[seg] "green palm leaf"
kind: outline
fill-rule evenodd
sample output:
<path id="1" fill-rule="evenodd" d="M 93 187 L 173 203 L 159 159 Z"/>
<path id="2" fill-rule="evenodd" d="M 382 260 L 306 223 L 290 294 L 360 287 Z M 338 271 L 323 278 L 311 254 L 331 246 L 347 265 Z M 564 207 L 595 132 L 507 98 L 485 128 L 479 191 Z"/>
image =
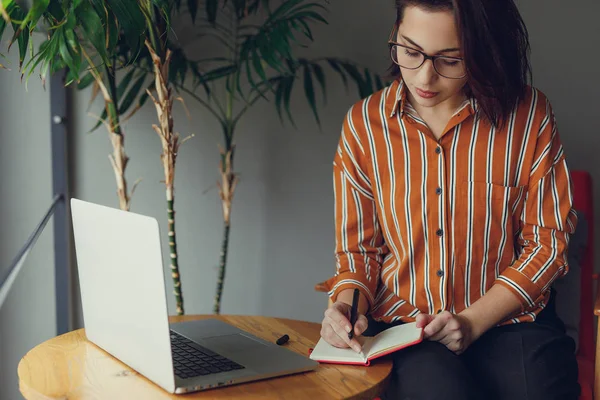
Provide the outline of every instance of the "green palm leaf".
<path id="1" fill-rule="evenodd" d="M 293 73 L 287 68 L 287 63 L 281 62 L 292 58 L 292 50 L 293 44 L 299 43 L 298 34 L 311 40 L 313 39 L 308 23 L 314 21 L 328 23 L 318 12 L 326 9 L 318 3 L 307 3 L 303 0 L 289 0 L 281 4 L 253 34 L 246 34 L 241 37 L 243 43 L 240 50 L 239 58 L 244 65 L 248 81 L 254 90 L 258 84 L 255 80 L 255 75 L 261 78 L 263 83 L 267 78 L 265 67 L 267 66 L 279 73 Z M 240 78 L 238 76 L 238 87 Z"/>
<path id="2" fill-rule="evenodd" d="M 7 1 L 8 0 L 1 0 L 3 4 L 3 6 L 9 18 L 16 18 L 12 15 L 16 7 L 18 6 L 11 0 Z M 7 25 L 8 25 L 6 20 L 1 16 L 0 17 L 0 38 L 2 38 L 2 36 Z"/>
<path id="3" fill-rule="evenodd" d="M 146 74 L 141 74 L 137 79 L 125 96 L 122 101 L 118 109 L 119 114 L 122 115 L 126 114 L 136 98 L 137 98 L 146 80 Z"/>
<path id="4" fill-rule="evenodd" d="M 97 123 L 94 126 L 88 133 L 91 133 L 98 129 L 104 122 L 107 119 L 108 115 L 106 108 L 104 108 L 101 116 Z"/>
<path id="5" fill-rule="evenodd" d="M 191 18 L 193 23 L 195 23 L 196 18 L 198 10 L 198 0 L 187 0 L 188 5 L 188 9 L 190 13 Z"/>
<path id="6" fill-rule="evenodd" d="M 85 33 L 87 38 L 101 58 L 103 63 L 107 65 L 111 65 L 106 48 L 106 31 L 101 19 L 95 8 L 88 2 L 82 2 L 76 10 L 77 17 L 82 28 Z"/>
<path id="7" fill-rule="evenodd" d="M 27 50 L 29 41 L 29 36 L 28 32 L 24 33 L 20 30 L 20 23 L 16 22 L 11 22 L 14 32 L 12 39 L 10 40 L 9 47 L 17 40 L 19 51 L 19 65 L 20 69 L 23 64 L 27 54 Z M 17 6 L 12 11 L 10 16 L 13 21 L 21 21 L 26 18 L 26 14 L 21 8 Z"/>
<path id="8" fill-rule="evenodd" d="M 294 77 L 289 77 L 283 82 L 285 82 L 283 90 L 283 95 L 284 105 L 289 120 L 294 127 L 295 123 L 293 119 L 290 107 L 292 90 L 294 85 L 295 81 Z"/>
<path id="9" fill-rule="evenodd" d="M 333 59 L 328 59 L 326 60 L 331 68 L 340 75 L 343 81 L 345 87 L 348 88 L 348 78 L 339 65 L 337 60 Z"/>
<path id="10" fill-rule="evenodd" d="M 326 102 L 326 84 L 325 75 L 322 68 L 319 64 L 315 63 L 311 65 L 312 69 L 312 71 L 314 74 L 319 83 L 323 93 L 323 101 Z"/>
<path id="11" fill-rule="evenodd" d="M 312 76 L 309 64 L 305 64 L 304 69 L 304 87 L 306 96 L 310 106 L 316 119 L 318 125 L 320 125 L 320 120 L 317 109 L 315 96 Z"/>
<path id="12" fill-rule="evenodd" d="M 144 15 L 137 1 L 125 0 L 106 0 L 124 32 L 124 37 L 131 49 L 132 53 L 136 54 L 140 50 L 143 34 L 146 28 L 146 24 Z"/>
<path id="13" fill-rule="evenodd" d="M 29 11 L 26 15 L 15 32 L 15 37 L 14 35 L 13 40 L 20 35 L 21 31 L 25 30 L 25 28 L 29 28 L 29 30 L 33 30 L 44 13 L 49 6 L 50 0 L 34 0 L 32 5 Z"/>
<path id="14" fill-rule="evenodd" d="M 218 8 L 219 4 L 219 0 L 206 0 L 205 7 L 207 18 L 210 23 L 215 23 L 216 21 Z"/>
<path id="15" fill-rule="evenodd" d="M 171 14 L 171 10 L 173 5 L 171 1 L 165 0 L 152 0 L 152 2 L 156 8 L 160 13 L 160 18 L 167 23 L 166 30 L 170 29 Z M 192 3 L 197 4 L 197 0 L 188 0 L 188 3 Z"/>
<path id="16" fill-rule="evenodd" d="M 136 71 L 135 69 L 131 68 L 130 69 L 122 79 L 120 79 L 120 82 L 117 87 L 117 99 L 120 99 L 125 93 L 129 85 L 132 81 L 133 76 Z"/>
<path id="17" fill-rule="evenodd" d="M 295 127 L 289 106 L 292 90 L 297 79 L 303 79 L 304 94 L 318 124 L 320 124 L 316 99 L 316 91 L 315 80 L 319 83 L 319 87 L 323 93 L 323 101 L 326 102 L 326 74 L 321 64 L 328 65 L 334 72 L 340 76 L 347 89 L 348 81 L 355 83 L 359 93 L 359 97 L 363 98 L 378 90 L 382 89 L 384 85 L 379 76 L 370 72 L 368 68 L 362 68 L 351 62 L 334 58 L 310 60 L 300 58 L 294 63 L 288 61 L 288 67 L 292 74 L 288 75 L 283 75 L 270 79 L 275 97 L 275 106 L 279 117 L 282 122 L 284 108 L 290 121 Z M 256 93 L 259 89 L 253 89 L 252 93 Z"/>
<path id="18" fill-rule="evenodd" d="M 80 80 L 77 85 L 77 90 L 82 90 L 88 87 L 93 83 L 95 79 L 91 72 L 87 72 Z"/>

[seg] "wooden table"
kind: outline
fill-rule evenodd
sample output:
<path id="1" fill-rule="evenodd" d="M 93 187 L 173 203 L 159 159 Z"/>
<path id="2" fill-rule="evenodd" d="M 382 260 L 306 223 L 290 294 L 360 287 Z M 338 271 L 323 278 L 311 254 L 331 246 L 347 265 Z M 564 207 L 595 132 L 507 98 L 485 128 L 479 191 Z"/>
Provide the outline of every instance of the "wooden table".
<path id="1" fill-rule="evenodd" d="M 20 362 L 18 368 L 20 391 L 26 399 L 129 399 L 140 400 L 186 398 L 203 399 L 372 399 L 378 396 L 386 386 L 393 363 L 386 357 L 378 360 L 368 367 L 321 364 L 315 371 L 182 395 L 169 394 L 86 339 L 85 330 L 81 329 L 51 339 L 37 346 L 26 354 Z M 266 340 L 274 341 L 286 333 L 291 338 L 285 346 L 301 354 L 307 354 L 309 348 L 314 347 L 320 336 L 320 325 L 296 320 L 251 316 L 207 316 L 194 316 L 171 317 L 171 322 L 208 318 L 218 318 Z"/>

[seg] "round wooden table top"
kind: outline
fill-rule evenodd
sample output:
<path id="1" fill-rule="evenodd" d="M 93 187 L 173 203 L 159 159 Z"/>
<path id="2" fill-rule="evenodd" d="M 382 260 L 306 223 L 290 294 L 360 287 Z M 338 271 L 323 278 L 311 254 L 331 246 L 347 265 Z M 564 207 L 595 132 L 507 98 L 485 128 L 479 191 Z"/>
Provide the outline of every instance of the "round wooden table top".
<path id="1" fill-rule="evenodd" d="M 35 347 L 25 355 L 18 365 L 18 371 L 20 391 L 26 399 L 138 399 L 142 400 L 179 398 L 214 399 L 372 399 L 380 395 L 387 383 L 392 367 L 392 361 L 386 357 L 376 360 L 369 367 L 322 364 L 314 371 L 181 395 L 170 394 L 87 340 L 83 328 L 51 339 Z M 171 323 L 206 318 L 217 318 L 249 332 L 265 340 L 273 342 L 284 334 L 288 334 L 290 339 L 284 346 L 306 356 L 310 348 L 314 347 L 320 336 L 320 324 L 287 319 L 253 316 L 196 315 L 198 316 L 170 317 Z"/>

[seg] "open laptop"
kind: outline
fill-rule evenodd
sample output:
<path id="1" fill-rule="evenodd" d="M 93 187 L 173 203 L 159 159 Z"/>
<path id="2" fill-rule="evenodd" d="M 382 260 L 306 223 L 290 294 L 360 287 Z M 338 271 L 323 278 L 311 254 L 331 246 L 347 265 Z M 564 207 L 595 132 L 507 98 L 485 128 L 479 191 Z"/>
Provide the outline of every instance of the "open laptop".
<path id="1" fill-rule="evenodd" d="M 84 323 L 88 339 L 170 393 L 185 393 L 307 371 L 315 369 L 318 364 L 309 358 L 250 334 L 233 326 L 215 319 L 200 320 L 169 324 L 159 228 L 156 219 L 71 198 L 71 205 Z M 189 282 L 187 288 L 194 288 Z"/>

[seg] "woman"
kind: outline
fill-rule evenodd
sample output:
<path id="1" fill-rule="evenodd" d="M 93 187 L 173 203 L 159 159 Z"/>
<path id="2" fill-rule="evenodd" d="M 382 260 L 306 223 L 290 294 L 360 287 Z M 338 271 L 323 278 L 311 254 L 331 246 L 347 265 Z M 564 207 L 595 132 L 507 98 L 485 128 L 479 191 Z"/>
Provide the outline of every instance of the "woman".
<path id="1" fill-rule="evenodd" d="M 397 20 L 389 42 L 396 79 L 389 87 L 355 104 L 347 113 L 334 163 L 337 273 L 328 282 L 332 304 L 325 312 L 321 335 L 330 344 L 360 351 L 359 335 L 371 335 L 395 324 L 415 321 L 424 331 L 424 342 L 393 354 L 394 369 L 388 397 L 394 399 L 577 399 L 579 391 L 574 346 L 553 310 L 551 284 L 568 270 L 566 257 L 569 235 L 573 233 L 577 220 L 572 204 L 569 174 L 551 106 L 544 94 L 527 84 L 530 73 L 527 31 L 513 0 L 396 0 Z M 354 327 L 354 338 L 349 339 L 349 311 L 354 288 L 360 289 L 359 317 Z"/>

